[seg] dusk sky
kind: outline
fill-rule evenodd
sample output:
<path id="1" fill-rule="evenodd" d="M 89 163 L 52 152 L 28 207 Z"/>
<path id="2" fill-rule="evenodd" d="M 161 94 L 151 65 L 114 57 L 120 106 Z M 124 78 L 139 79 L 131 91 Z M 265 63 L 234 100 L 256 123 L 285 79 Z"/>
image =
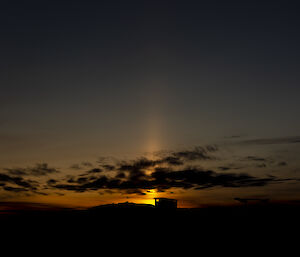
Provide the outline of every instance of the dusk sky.
<path id="1" fill-rule="evenodd" d="M 114 0 L 108 1 L 62 1 L 2 1 L 0 11 L 0 200 L 5 209 L 5 203 L 22 202 L 84 207 L 116 202 L 154 203 L 153 197 L 166 197 L 178 199 L 179 207 L 194 207 L 235 204 L 235 197 L 254 198 L 267 198 L 273 201 L 300 201 L 300 100 L 300 60 L 299 5 L 286 1 L 129 1 Z"/>

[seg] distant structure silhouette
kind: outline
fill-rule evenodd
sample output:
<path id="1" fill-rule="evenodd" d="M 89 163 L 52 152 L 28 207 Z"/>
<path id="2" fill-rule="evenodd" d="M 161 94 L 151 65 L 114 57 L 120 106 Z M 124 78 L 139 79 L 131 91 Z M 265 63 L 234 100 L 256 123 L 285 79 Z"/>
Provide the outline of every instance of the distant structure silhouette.
<path id="1" fill-rule="evenodd" d="M 126 201 L 128 202 L 118 203 L 116 204 L 114 203 L 102 205 L 92 207 L 88 210 L 103 210 L 108 209 L 112 210 L 115 209 L 122 210 L 120 209 L 125 210 L 127 209 L 130 210 L 136 209 L 134 210 L 141 209 L 152 209 L 155 207 L 151 204 L 141 204 L 133 203 Z"/>
<path id="2" fill-rule="evenodd" d="M 253 198 L 234 198 L 234 200 L 236 200 L 246 205 L 247 205 L 249 201 L 256 201 L 264 204 L 268 203 L 270 199 L 266 198 L 265 199 Z"/>
<path id="3" fill-rule="evenodd" d="M 176 199 L 164 198 L 154 198 L 155 200 L 155 207 L 159 209 L 177 209 L 177 201 Z"/>

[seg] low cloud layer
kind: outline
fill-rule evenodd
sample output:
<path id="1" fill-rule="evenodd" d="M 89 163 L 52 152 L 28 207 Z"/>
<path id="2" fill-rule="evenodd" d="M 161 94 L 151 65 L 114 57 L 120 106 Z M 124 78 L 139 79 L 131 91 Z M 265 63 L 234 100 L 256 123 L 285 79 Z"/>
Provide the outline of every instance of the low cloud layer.
<path id="1" fill-rule="evenodd" d="M 166 192 L 176 189 L 186 190 L 190 189 L 197 190 L 202 190 L 215 187 L 237 188 L 248 187 L 262 187 L 270 184 L 281 183 L 294 179 L 286 178 L 279 178 L 275 176 L 259 177 L 244 173 L 228 172 L 234 169 L 237 170 L 238 168 L 222 166 L 215 169 L 207 169 L 200 166 L 203 161 L 209 162 L 217 159 L 215 155 L 218 151 L 218 147 L 213 145 L 203 147 L 196 147 L 192 149 L 180 151 L 171 151 L 158 153 L 155 158 L 151 158 L 143 157 L 132 160 L 121 160 L 100 158 L 95 166 L 87 161 L 72 165 L 70 168 L 76 171 L 74 175 L 66 175 L 62 177 L 49 177 L 51 175 L 60 173 L 60 171 L 50 167 L 47 163 L 38 164 L 33 167 L 10 169 L 11 168 L 4 169 L 5 173 L 0 173 L 0 188 L 11 193 L 17 193 L 28 192 L 40 194 L 48 194 L 49 190 L 61 194 L 65 191 L 81 193 L 91 191 L 119 192 L 125 194 L 134 194 L 145 195 L 150 190 L 155 190 L 158 192 Z M 246 156 L 245 160 L 253 162 L 259 162 L 266 161 L 266 159 L 254 156 Z M 39 182 L 29 179 L 30 176 L 38 178 L 48 177 L 44 182 Z M 283 161 L 280 165 L 284 166 Z"/>
<path id="2" fill-rule="evenodd" d="M 78 192 L 82 192 L 108 189 L 121 191 L 128 194 L 135 193 L 142 194 L 146 194 L 145 191 L 151 189 L 155 189 L 159 192 L 163 192 L 174 188 L 199 190 L 214 187 L 230 187 L 234 188 L 241 187 L 260 187 L 272 183 L 279 183 L 287 180 L 285 179 L 279 179 L 275 177 L 259 178 L 247 174 L 227 173 L 220 173 L 210 170 L 204 170 L 198 167 L 178 169 L 156 167 L 150 174 L 146 174 L 145 169 L 127 170 L 123 173 L 119 173 L 114 176 L 109 176 L 103 175 L 99 176 L 81 177 L 76 180 L 68 181 L 64 183 L 51 183 L 51 186 L 57 189 Z"/>

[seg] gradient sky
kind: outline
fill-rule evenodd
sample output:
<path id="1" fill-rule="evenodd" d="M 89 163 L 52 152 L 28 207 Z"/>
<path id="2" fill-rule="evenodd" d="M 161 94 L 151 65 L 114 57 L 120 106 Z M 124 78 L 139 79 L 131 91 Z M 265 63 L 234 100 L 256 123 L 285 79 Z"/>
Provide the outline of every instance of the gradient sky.
<path id="1" fill-rule="evenodd" d="M 0 164 L 1 174 L 11 177 L 0 176 L 0 201 L 26 201 L 58 203 L 82 206 L 120 201 L 151 202 L 154 195 L 179 198 L 181 206 L 199 206 L 203 204 L 224 204 L 232 202 L 234 197 L 266 197 L 276 200 L 298 200 L 300 196 L 299 180 L 300 126 L 299 112 L 300 108 L 299 65 L 300 58 L 299 5 L 286 1 L 74 1 L 2 1 L 0 12 Z M 72 175 L 74 180 L 92 169 L 103 168 L 98 162 L 100 157 L 109 157 L 107 162 L 120 172 L 120 163 L 127 162 L 133 165 L 142 157 L 152 160 L 161 160 L 161 154 L 157 151 L 166 151 L 171 158 L 181 151 L 194 152 L 197 146 L 205 147 L 214 146 L 218 150 L 208 153 L 211 159 L 182 160 L 181 166 L 162 166 L 173 171 L 185 170 L 192 165 L 199 172 L 212 170 L 215 178 L 220 173 L 238 174 L 244 173 L 256 179 L 276 178 L 260 186 L 243 186 L 213 185 L 206 189 L 198 190 L 172 187 L 165 191 L 156 184 L 152 188 L 136 193 L 116 189 L 113 193 L 108 185 L 98 190 L 88 188 L 85 192 L 76 192 L 55 187 L 46 189 L 47 180 L 54 179 L 65 185 Z M 38 190 L 24 187 L 20 180 L 38 183 Z M 139 170 L 147 173 L 155 171 L 161 163 Z M 33 173 L 34 169 L 42 170 L 53 169 L 58 172 Z M 129 178 L 132 171 L 128 169 L 125 175 Z M 24 172 L 18 174 L 12 170 L 19 170 Z"/>

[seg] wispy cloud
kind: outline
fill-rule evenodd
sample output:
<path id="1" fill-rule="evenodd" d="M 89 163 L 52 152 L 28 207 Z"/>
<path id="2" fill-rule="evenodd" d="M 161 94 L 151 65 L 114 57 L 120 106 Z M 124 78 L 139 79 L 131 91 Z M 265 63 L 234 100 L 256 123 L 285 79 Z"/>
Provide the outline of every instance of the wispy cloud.
<path id="1" fill-rule="evenodd" d="M 300 136 L 295 136 L 293 137 L 286 137 L 270 138 L 266 138 L 252 139 L 240 141 L 241 144 L 250 145 L 259 145 L 276 144 L 291 144 L 300 143 Z"/>
<path id="2" fill-rule="evenodd" d="M 0 173 L 0 183 L 1 183 L 0 187 L 7 191 L 16 192 L 32 191 L 36 191 L 37 189 L 37 182 L 32 180 L 26 180 L 20 176 L 12 176 L 5 174 Z"/>
<path id="3" fill-rule="evenodd" d="M 60 171 L 55 168 L 49 167 L 47 163 L 39 163 L 34 166 L 35 167 L 17 168 L 5 168 L 4 170 L 8 172 L 9 174 L 14 175 L 25 176 L 29 175 L 33 176 L 37 176 L 37 177 L 55 173 L 59 173 Z"/>

